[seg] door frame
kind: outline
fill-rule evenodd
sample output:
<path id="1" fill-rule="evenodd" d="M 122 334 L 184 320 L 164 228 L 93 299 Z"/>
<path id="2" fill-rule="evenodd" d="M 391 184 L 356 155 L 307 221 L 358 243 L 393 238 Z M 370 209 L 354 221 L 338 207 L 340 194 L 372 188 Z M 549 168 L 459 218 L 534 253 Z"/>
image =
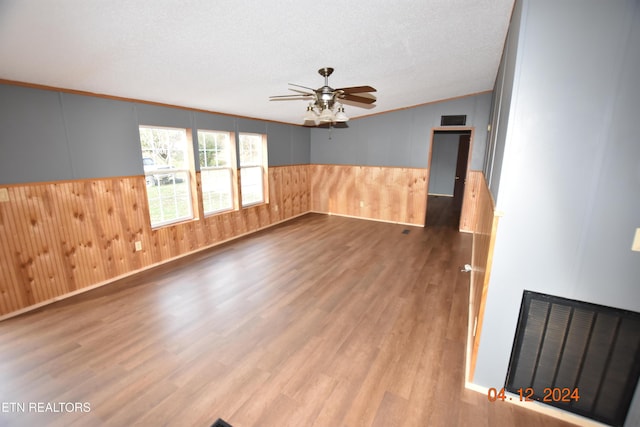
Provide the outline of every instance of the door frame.
<path id="1" fill-rule="evenodd" d="M 426 190 L 425 211 L 423 227 L 426 227 L 426 220 L 428 213 L 429 182 L 431 175 L 431 168 L 433 145 L 435 133 L 440 131 L 461 132 L 470 132 L 469 152 L 467 160 L 466 173 L 460 219 L 458 225 L 458 229 L 460 232 L 460 225 L 463 219 L 462 216 L 465 211 L 465 205 L 470 202 L 468 199 L 470 194 L 467 188 L 466 182 L 468 178 L 471 165 L 475 132 L 475 126 L 438 126 L 431 128 L 428 151 L 428 155 L 426 183 Z"/>

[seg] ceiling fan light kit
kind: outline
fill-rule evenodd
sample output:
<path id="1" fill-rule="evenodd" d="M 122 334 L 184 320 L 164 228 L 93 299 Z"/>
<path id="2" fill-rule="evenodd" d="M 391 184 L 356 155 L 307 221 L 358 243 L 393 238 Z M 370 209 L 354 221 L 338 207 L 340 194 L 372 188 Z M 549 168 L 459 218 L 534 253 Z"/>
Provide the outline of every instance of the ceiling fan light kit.
<path id="1" fill-rule="evenodd" d="M 318 114 L 314 109 L 313 104 L 310 103 L 304 116 L 304 126 L 317 126 L 319 123 L 319 119 Z"/>
<path id="2" fill-rule="evenodd" d="M 345 122 L 349 120 L 349 119 L 345 113 L 344 108 L 341 104 L 338 104 L 338 108 L 337 111 L 334 116 L 335 122 Z"/>
<path id="3" fill-rule="evenodd" d="M 306 89 L 306 91 L 291 88 L 289 89 L 297 94 L 274 96 L 270 97 L 270 100 L 311 100 L 303 117 L 303 121 L 304 126 L 316 126 L 323 124 L 343 123 L 348 121 L 349 119 L 345 112 L 344 107 L 338 100 L 346 100 L 354 103 L 369 104 L 373 104 L 377 99 L 368 92 L 374 92 L 377 90 L 370 86 L 358 86 L 334 89 L 328 85 L 328 77 L 333 73 L 334 69 L 329 67 L 318 69 L 319 74 L 325 78 L 324 86 L 314 89 L 299 85 L 290 83 L 290 86 Z M 364 96 L 356 95 L 365 93 L 369 96 Z"/>

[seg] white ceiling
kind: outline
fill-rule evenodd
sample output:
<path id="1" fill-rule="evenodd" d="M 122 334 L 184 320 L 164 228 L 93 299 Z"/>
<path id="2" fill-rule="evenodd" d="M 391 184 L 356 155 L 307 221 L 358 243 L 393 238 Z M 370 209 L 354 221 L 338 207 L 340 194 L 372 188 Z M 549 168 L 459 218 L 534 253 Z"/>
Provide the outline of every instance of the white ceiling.
<path id="1" fill-rule="evenodd" d="M 378 100 L 372 109 L 347 106 L 346 113 L 353 118 L 413 106 L 429 102 L 491 90 L 495 79 L 514 0 L 327 0 L 317 1 L 293 0 L 0 0 L 0 78 L 17 81 L 150 101 L 300 125 L 306 104 L 303 100 L 269 102 L 268 96 L 288 94 L 288 82 L 316 88 L 323 85 L 323 79 L 316 71 L 324 66 L 336 68 L 328 83 L 333 87 L 368 85 L 376 87 Z"/>

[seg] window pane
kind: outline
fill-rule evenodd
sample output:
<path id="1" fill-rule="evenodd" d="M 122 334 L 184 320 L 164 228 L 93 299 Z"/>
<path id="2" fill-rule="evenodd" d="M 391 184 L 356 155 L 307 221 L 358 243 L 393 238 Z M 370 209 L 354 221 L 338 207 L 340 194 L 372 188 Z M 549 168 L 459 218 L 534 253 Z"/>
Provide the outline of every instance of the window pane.
<path id="1" fill-rule="evenodd" d="M 241 169 L 241 182 L 242 204 L 244 206 L 251 204 L 263 202 L 262 166 L 257 166 L 255 167 L 245 167 Z"/>
<path id="2" fill-rule="evenodd" d="M 266 201 L 264 193 L 264 183 L 265 175 L 264 164 L 266 154 L 265 149 L 266 136 L 258 134 L 247 134 L 241 133 L 239 136 L 239 146 L 242 199 L 242 205 L 245 206 Z"/>
<path id="3" fill-rule="evenodd" d="M 202 188 L 204 212 L 209 213 L 225 210 L 229 210 L 233 208 L 231 178 L 232 174 L 230 169 L 210 169 L 201 171 Z"/>
<path id="4" fill-rule="evenodd" d="M 164 180 L 149 183 L 149 179 L 150 175 L 147 175 L 147 191 L 151 221 L 152 226 L 157 226 L 165 223 L 192 218 L 192 214 L 190 190 L 188 172 L 181 171 L 173 173 Z"/>
<path id="5" fill-rule="evenodd" d="M 244 134 L 240 134 L 239 140 L 240 142 L 240 166 L 256 166 L 262 164 L 262 135 Z"/>
<path id="6" fill-rule="evenodd" d="M 204 131 L 198 131 L 199 158 L 201 171 L 203 205 L 205 214 L 220 211 L 232 209 L 233 205 L 232 169 L 234 166 L 231 161 L 233 145 L 231 142 L 230 133 L 226 132 Z"/>
<path id="7" fill-rule="evenodd" d="M 174 222 L 193 218 L 192 203 L 190 192 L 188 157 L 188 149 L 186 131 L 181 129 L 139 127 L 142 158 L 147 186 L 147 194 L 149 206 L 149 213 L 152 227 Z"/>
<path id="8" fill-rule="evenodd" d="M 229 133 L 225 132 L 198 131 L 198 136 L 200 167 L 227 167 L 231 166 L 231 145 Z"/>
<path id="9" fill-rule="evenodd" d="M 187 158 L 186 133 L 184 129 L 176 129 L 156 128 L 140 127 L 140 138 L 143 161 L 145 167 L 166 168 L 170 167 L 184 170 L 188 169 Z"/>

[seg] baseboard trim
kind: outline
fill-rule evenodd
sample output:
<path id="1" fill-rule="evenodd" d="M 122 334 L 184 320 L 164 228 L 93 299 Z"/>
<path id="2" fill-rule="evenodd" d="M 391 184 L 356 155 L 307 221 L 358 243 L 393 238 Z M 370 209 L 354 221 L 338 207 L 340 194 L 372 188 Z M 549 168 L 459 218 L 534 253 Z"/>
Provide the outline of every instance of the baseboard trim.
<path id="1" fill-rule="evenodd" d="M 313 210 L 309 213 L 314 213 L 327 215 L 332 216 L 337 216 L 356 219 L 366 220 L 387 223 L 404 225 L 408 226 L 424 228 L 424 224 L 418 224 L 408 223 L 397 221 L 386 220 L 382 219 L 366 217 L 350 215 L 337 213 L 328 212 L 314 211 Z"/>

